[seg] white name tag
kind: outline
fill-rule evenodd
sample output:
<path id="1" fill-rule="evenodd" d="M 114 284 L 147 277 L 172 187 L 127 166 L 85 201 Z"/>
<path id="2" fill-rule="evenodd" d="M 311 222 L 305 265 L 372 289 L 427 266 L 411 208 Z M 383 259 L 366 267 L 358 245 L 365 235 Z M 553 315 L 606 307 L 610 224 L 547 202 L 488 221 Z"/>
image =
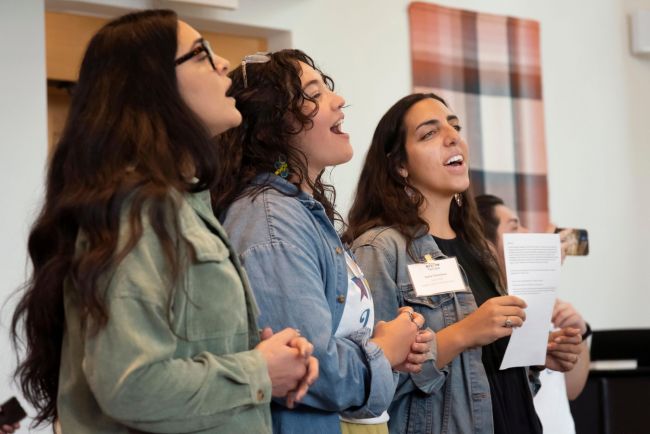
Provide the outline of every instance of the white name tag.
<path id="1" fill-rule="evenodd" d="M 445 293 L 467 291 L 466 285 L 462 277 L 456 257 L 452 257 L 428 262 L 408 265 L 409 276 L 417 296 L 421 297 L 435 295 Z"/>

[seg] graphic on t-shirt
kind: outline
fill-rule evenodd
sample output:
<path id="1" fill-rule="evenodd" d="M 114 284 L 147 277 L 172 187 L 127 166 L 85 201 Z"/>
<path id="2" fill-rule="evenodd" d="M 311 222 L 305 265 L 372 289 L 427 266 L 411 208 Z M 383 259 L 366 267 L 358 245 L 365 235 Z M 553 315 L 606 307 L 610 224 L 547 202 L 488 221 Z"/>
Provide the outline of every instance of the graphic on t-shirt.
<path id="1" fill-rule="evenodd" d="M 367 292 L 368 284 L 365 278 L 360 278 L 356 276 L 355 276 L 350 279 L 359 287 L 361 296 L 360 297 L 360 302 L 364 297 L 369 298 L 368 291 Z"/>
<path id="2" fill-rule="evenodd" d="M 374 327 L 374 311 L 372 301 L 372 295 L 367 281 L 361 270 L 346 250 L 345 255 L 348 271 L 348 275 L 347 284 L 348 288 L 343 313 L 335 334 L 337 337 L 344 337 L 360 329 L 369 328 L 371 333 Z"/>
<path id="3" fill-rule="evenodd" d="M 365 309 L 361 314 L 359 321 L 362 326 L 362 327 L 366 327 L 368 323 L 370 316 L 370 309 Z"/>

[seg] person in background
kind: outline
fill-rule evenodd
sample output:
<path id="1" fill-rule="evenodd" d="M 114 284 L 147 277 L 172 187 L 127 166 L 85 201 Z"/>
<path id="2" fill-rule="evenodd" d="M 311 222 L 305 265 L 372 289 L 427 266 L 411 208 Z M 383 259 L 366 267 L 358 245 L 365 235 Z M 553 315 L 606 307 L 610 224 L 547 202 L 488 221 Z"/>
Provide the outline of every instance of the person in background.
<path id="1" fill-rule="evenodd" d="M 461 121 L 438 95 L 419 93 L 404 97 L 392 106 L 379 121 L 361 172 L 355 198 L 349 214 L 349 228 L 344 239 L 353 241 L 353 250 L 366 274 L 376 302 L 378 319 L 386 320 L 393 317 L 397 306 L 410 306 L 423 315 L 435 333 L 432 359 L 422 372 L 403 379 L 390 410 L 390 429 L 392 433 L 541 433 L 541 427 L 534 409 L 527 368 L 499 369 L 512 328 L 524 324 L 526 304 L 520 298 L 506 295 L 494 253 L 483 236 L 470 188 L 468 164 L 470 150 L 460 134 Z M 419 296 L 409 275 L 409 266 L 454 256 L 457 260 L 464 280 L 465 291 Z M 572 369 L 579 336 L 577 330 L 565 329 L 551 337 L 560 341 L 549 343 L 547 366 L 560 370 Z"/>
<path id="2" fill-rule="evenodd" d="M 14 313 L 12 331 L 15 345 L 24 342 L 26 347 L 16 373 L 25 396 L 36 409 L 35 424 L 60 422 L 62 433 L 271 433 L 270 397 L 288 397 L 289 405 L 301 399 L 318 375 L 317 362 L 311 354 L 313 346 L 293 328 L 258 331 L 257 310 L 246 277 L 224 231 L 212 212 L 208 190 L 217 177 L 219 160 L 213 137 L 242 122 L 234 100 L 225 95 L 230 85 L 228 61 L 214 54 L 199 33 L 168 10 L 148 10 L 123 16 L 106 24 L 93 36 L 84 55 L 64 131 L 49 162 L 44 205 L 29 235 L 28 250 L 34 269 Z"/>
<path id="3" fill-rule="evenodd" d="M 251 279 L 253 290 L 261 309 L 260 323 L 274 328 L 297 327 L 314 345 L 314 354 L 320 361 L 320 377 L 297 408 L 290 412 L 282 401 L 271 403 L 274 433 L 385 433 L 388 407 L 396 390 L 393 369 L 418 370 L 428 355 L 431 332 L 417 330 L 425 321 L 409 307 L 394 311 L 395 320 L 375 325 L 373 299 L 363 272 L 341 242 L 335 228 L 334 190 L 321 178 L 326 167 L 346 163 L 352 156 L 352 147 L 343 126 L 345 100 L 333 91 L 333 81 L 317 68 L 311 58 L 299 49 L 249 55 L 230 75 L 233 81 L 231 92 L 243 117 L 242 125 L 220 137 L 221 147 L 231 165 L 224 173 L 213 194 L 214 205 Z"/>
<path id="4" fill-rule="evenodd" d="M 545 432 L 557 434 L 575 434 L 575 428 L 568 401 L 576 399 L 582 391 L 586 383 L 589 371 L 590 360 L 587 339 L 591 332 L 591 328 L 581 315 L 570 303 L 557 299 L 552 314 L 552 326 L 556 329 L 567 327 L 573 327 L 579 329 L 582 336 L 579 358 L 574 368 L 563 373 L 546 369 L 540 373 L 541 388 L 535 396 L 534 403 Z M 503 260 L 503 233 L 525 233 L 529 230 L 522 225 L 516 213 L 511 208 L 507 207 L 502 199 L 495 195 L 477 195 L 476 202 L 483 225 L 484 233 L 487 239 L 494 244 L 499 255 L 499 263 L 505 275 L 505 266 Z M 559 232 L 561 241 L 562 257 L 563 262 L 572 241 L 567 239 L 568 230 Z M 555 232 L 555 227 L 551 227 L 548 232 Z"/>

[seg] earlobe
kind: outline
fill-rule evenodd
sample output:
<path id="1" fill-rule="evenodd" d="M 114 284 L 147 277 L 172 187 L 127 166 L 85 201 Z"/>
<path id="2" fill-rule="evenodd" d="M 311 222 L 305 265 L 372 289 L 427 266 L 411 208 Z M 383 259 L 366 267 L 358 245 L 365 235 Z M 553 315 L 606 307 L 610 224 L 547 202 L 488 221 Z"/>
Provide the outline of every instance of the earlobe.
<path id="1" fill-rule="evenodd" d="M 408 178 L 408 172 L 405 168 L 401 167 L 397 169 L 397 171 L 400 176 L 404 178 Z"/>

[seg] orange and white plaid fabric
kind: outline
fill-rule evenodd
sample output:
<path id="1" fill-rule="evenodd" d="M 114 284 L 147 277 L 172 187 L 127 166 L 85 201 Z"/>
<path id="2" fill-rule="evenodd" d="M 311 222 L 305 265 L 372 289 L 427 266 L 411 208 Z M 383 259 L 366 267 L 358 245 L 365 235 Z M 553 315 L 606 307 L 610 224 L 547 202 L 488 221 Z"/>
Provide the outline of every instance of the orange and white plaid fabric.
<path id="1" fill-rule="evenodd" d="M 470 164 L 474 194 L 487 193 L 498 195 L 517 211 L 524 225 L 534 230 L 544 231 L 548 222 L 547 166 L 542 91 L 539 23 L 535 21 L 444 7 L 428 3 L 414 2 L 409 7 L 413 84 L 414 92 L 433 92 L 444 98 L 455 113 L 460 117 L 470 149 Z"/>

